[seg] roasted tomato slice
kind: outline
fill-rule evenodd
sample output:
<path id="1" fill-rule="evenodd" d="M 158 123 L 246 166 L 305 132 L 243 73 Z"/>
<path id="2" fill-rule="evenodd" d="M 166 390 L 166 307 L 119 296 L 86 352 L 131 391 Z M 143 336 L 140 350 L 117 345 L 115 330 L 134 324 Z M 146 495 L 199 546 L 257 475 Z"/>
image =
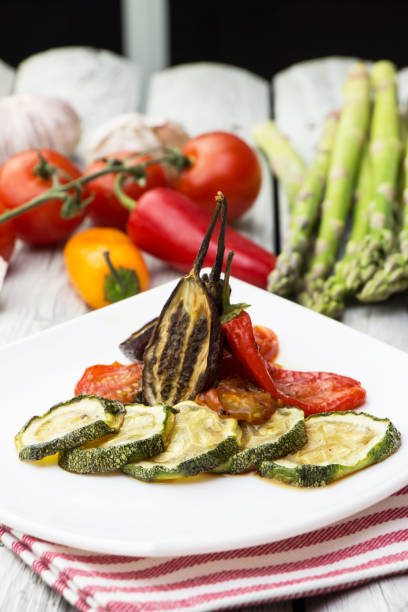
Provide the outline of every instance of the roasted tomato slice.
<path id="1" fill-rule="evenodd" d="M 222 417 L 229 417 L 255 424 L 265 422 L 273 413 L 276 408 L 277 404 L 270 394 L 254 385 L 250 380 L 235 376 L 221 380 L 216 387 L 198 395 L 196 399 L 198 403 L 205 404 L 216 412 Z"/>
<path id="2" fill-rule="evenodd" d="M 280 400 L 290 406 L 296 406 L 304 410 L 305 416 L 321 412 L 351 410 L 361 406 L 366 400 L 366 391 L 357 380 L 341 375 L 325 372 L 308 372 L 287 370 L 273 367 L 271 372 Z"/>
<path id="3" fill-rule="evenodd" d="M 75 395 L 83 394 L 94 395 L 110 399 L 115 399 L 125 403 L 133 402 L 137 393 L 142 389 L 142 376 L 143 364 L 139 363 L 135 363 L 128 365 L 123 365 L 117 362 L 110 365 L 95 365 L 87 368 L 75 388 Z"/>
<path id="4" fill-rule="evenodd" d="M 270 329 L 266 327 L 260 326 L 253 326 L 254 337 L 257 344 L 260 352 L 263 357 L 269 362 L 273 362 L 276 358 L 279 352 L 279 343 L 277 335 Z"/>

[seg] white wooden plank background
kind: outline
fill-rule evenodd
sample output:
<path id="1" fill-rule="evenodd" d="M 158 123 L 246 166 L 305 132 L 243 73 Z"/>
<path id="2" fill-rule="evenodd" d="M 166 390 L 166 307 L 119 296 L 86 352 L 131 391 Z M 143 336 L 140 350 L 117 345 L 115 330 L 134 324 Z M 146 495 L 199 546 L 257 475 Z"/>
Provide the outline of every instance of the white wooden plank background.
<path id="1" fill-rule="evenodd" d="M 267 117 L 269 110 L 269 94 L 266 82 L 252 74 L 232 67 L 205 63 L 169 69 L 155 76 L 151 83 L 147 104 L 148 113 L 163 115 L 181 121 L 192 134 L 214 129 L 231 130 L 250 141 L 250 125 Z M 87 309 L 71 288 L 65 273 L 60 249 L 32 250 L 20 244 L 0 296 L 0 345 L 84 313 Z M 329 58 L 323 61 L 305 63 L 279 75 L 275 84 L 277 120 L 307 160 L 311 157 L 322 117 L 326 112 L 341 105 L 341 82 L 352 59 Z M 88 125 L 88 119 L 96 124 L 101 118 L 102 108 L 107 103 L 110 115 L 137 107 L 137 80 L 125 77 L 138 71 L 125 60 L 116 64 L 116 79 L 123 84 L 119 96 L 110 97 L 113 88 L 107 87 L 112 69 L 112 59 L 102 53 L 91 52 L 92 79 L 85 81 L 82 69 L 68 58 L 65 49 L 61 56 L 71 66 L 61 79 L 56 79 L 57 59 L 49 55 L 44 59 L 54 66 L 47 81 L 47 70 L 43 72 L 44 86 L 50 94 L 66 91 L 75 92 L 81 83 L 81 97 L 76 99 L 74 92 L 70 99 Z M 9 551 L 0 548 L 0 611 L 63 612 L 73 609 Z M 400 576 L 336 594 L 305 600 L 304 606 L 296 604 L 293 609 L 310 612 L 357 612 L 368 610 L 402 610 L 408 607 L 408 577 Z M 407 348 L 406 308 L 403 296 L 385 305 L 355 307 L 347 311 L 346 320 L 352 326 L 382 338 L 401 348 Z M 273 233 L 272 196 L 270 181 L 265 180 L 262 192 L 255 207 L 240 224 L 240 229 L 269 248 Z M 158 262 L 149 260 L 153 273 L 153 285 L 163 282 L 176 274 Z M 38 69 L 34 63 L 32 76 L 27 62 L 16 84 L 20 90 L 29 90 Z M 254 612 L 289 612 L 293 607 L 291 601 L 249 608 Z M 8 93 L 12 83 L 13 71 L 0 65 L 0 96 Z M 408 94 L 408 80 L 403 77 L 403 86 Z"/>

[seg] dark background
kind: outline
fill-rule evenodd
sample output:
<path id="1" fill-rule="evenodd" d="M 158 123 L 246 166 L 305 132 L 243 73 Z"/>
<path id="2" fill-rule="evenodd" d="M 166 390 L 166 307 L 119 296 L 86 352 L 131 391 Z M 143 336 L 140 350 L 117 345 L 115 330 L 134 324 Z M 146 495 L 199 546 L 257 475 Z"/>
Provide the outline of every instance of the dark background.
<path id="1" fill-rule="evenodd" d="M 276 72 L 298 61 L 329 55 L 348 55 L 371 59 L 388 58 L 401 67 L 408 65 L 408 2 L 376 1 L 367 2 L 306 0 L 249 0 L 242 2 L 235 0 L 169 0 L 171 64 L 202 60 L 225 62 L 247 68 L 267 78 Z M 85 45 L 110 49 L 118 53 L 122 53 L 120 0 L 68 0 L 0 0 L 0 58 L 14 66 L 29 55 L 54 46 Z"/>

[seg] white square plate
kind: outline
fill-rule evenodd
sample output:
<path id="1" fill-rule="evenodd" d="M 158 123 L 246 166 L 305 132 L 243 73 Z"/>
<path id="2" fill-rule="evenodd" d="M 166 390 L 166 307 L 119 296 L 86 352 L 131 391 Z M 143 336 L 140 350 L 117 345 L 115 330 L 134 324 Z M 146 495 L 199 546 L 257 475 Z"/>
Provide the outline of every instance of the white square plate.
<path id="1" fill-rule="evenodd" d="M 3 348 L 0 352 L 1 364 L 1 402 L 0 455 L 1 477 L 0 521 L 35 536 L 55 542 L 88 550 L 124 555 L 171 556 L 231 549 L 273 541 L 327 525 L 372 505 L 408 483 L 408 427 L 407 390 L 408 357 L 405 353 L 295 304 L 232 278 L 232 302 L 248 302 L 253 323 L 270 327 L 278 333 L 281 348 L 278 362 L 288 368 L 331 371 L 357 378 L 367 390 L 368 398 L 363 410 L 377 416 L 390 418 L 403 435 L 402 448 L 389 459 L 325 488 L 305 490 L 275 485 L 252 474 L 240 476 L 201 476 L 190 481 L 147 484 L 119 474 L 82 476 L 66 473 L 55 464 L 41 465 L 18 461 L 13 441 L 14 435 L 32 415 L 41 414 L 54 404 L 72 397 L 75 384 L 88 365 L 124 360 L 117 346 L 120 342 L 160 311 L 175 283 L 170 283 L 106 308 L 91 313 Z"/>

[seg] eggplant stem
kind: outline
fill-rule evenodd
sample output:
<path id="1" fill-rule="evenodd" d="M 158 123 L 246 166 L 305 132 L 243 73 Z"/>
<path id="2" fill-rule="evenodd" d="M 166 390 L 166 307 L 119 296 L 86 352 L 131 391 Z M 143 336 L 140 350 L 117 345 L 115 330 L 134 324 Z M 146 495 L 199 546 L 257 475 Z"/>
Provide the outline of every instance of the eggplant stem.
<path id="1" fill-rule="evenodd" d="M 219 190 L 215 198 L 216 202 L 221 205 L 221 219 L 219 235 L 218 239 L 216 259 L 210 274 L 209 279 L 210 283 L 214 284 L 219 281 L 221 274 L 224 257 L 227 216 L 227 202 L 224 194 Z"/>
<path id="2" fill-rule="evenodd" d="M 230 288 L 229 284 L 232 260 L 233 258 L 234 252 L 230 251 L 227 258 L 226 267 L 224 276 L 222 296 L 222 307 L 221 324 L 224 324 L 238 316 L 242 311 L 246 310 L 250 305 L 246 303 L 231 304 L 230 299 Z"/>
<path id="3" fill-rule="evenodd" d="M 229 251 L 227 258 L 226 267 L 224 276 L 222 296 L 222 311 L 224 315 L 229 310 L 231 306 L 230 299 L 230 290 L 229 283 L 230 275 L 232 260 L 234 255 L 234 251 Z"/>
<path id="4" fill-rule="evenodd" d="M 194 262 L 192 269 L 190 273 L 198 277 L 205 259 L 213 232 L 218 219 L 219 214 L 222 207 L 222 203 L 217 201 L 217 205 L 209 225 L 204 236 L 203 240 Z"/>

